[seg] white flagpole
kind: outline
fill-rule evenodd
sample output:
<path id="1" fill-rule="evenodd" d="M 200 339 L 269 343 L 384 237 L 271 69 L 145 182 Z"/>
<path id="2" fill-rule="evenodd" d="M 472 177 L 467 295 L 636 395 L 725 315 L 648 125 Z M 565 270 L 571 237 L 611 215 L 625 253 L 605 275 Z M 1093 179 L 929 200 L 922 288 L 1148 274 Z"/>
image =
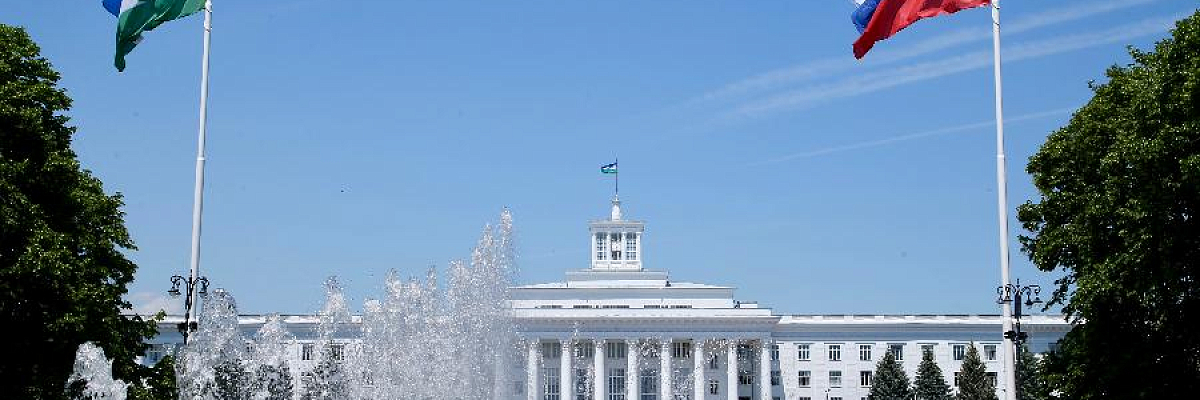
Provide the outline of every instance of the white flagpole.
<path id="1" fill-rule="evenodd" d="M 1010 256 L 1008 218 L 1006 166 L 1003 114 L 1002 79 L 1001 69 L 999 0 L 993 0 L 991 6 L 993 25 L 994 71 L 996 128 L 997 160 L 996 158 L 999 236 L 1001 279 L 1001 284 L 1007 286 L 1010 282 Z M 1016 354 L 1012 338 L 1005 338 L 1003 376 L 1004 399 L 1016 400 L 1015 358 Z M 1002 332 L 1012 331 L 1012 311 L 1010 302 L 1002 302 Z"/>
<path id="2" fill-rule="evenodd" d="M 207 109 L 209 81 L 209 59 L 212 27 L 211 23 L 212 11 L 211 0 L 206 0 L 204 8 L 205 17 L 204 22 L 200 109 L 197 158 L 196 157 L 194 199 L 191 242 L 190 272 L 189 299 L 188 309 L 192 311 L 188 317 L 188 330 L 195 319 L 198 311 L 195 307 L 198 295 L 198 280 L 200 257 L 200 243 L 203 203 L 204 172 L 205 160 L 205 143 L 207 119 Z"/>

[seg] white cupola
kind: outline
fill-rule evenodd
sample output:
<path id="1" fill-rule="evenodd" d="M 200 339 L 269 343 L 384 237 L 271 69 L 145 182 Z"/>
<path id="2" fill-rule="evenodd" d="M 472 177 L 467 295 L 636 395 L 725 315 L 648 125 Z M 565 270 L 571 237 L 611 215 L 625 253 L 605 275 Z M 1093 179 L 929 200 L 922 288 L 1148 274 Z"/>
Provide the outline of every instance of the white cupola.
<path id="1" fill-rule="evenodd" d="M 644 231 L 644 223 L 640 221 L 632 221 L 623 219 L 620 201 L 618 197 L 614 196 L 611 203 L 610 219 L 593 221 L 589 223 L 589 227 L 591 251 L 591 269 L 601 271 L 642 271 L 642 235 Z"/>

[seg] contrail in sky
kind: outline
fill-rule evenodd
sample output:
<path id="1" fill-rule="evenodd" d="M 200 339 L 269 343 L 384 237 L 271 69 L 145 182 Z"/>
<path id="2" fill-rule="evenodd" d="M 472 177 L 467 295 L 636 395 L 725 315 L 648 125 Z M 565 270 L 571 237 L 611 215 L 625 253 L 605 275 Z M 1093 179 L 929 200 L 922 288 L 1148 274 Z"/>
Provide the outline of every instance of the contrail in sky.
<path id="1" fill-rule="evenodd" d="M 687 103 L 699 103 L 723 100 L 757 91 L 770 91 L 786 85 L 840 72 L 853 68 L 856 63 L 847 56 L 814 61 L 786 68 L 774 70 L 731 83 L 693 99 Z M 1081 2 L 1065 7 L 1054 7 L 1048 11 L 1018 19 L 1004 26 L 1005 35 L 1017 34 L 1113 11 L 1150 3 L 1160 0 L 1110 0 Z M 867 61 L 872 66 L 884 65 L 931 53 L 963 44 L 990 39 L 991 29 L 966 29 L 937 36 L 905 46 L 903 51 L 880 51 Z"/>
<path id="2" fill-rule="evenodd" d="M 974 130 L 996 125 L 994 120 L 978 122 L 937 129 L 876 140 L 862 142 L 808 151 L 750 163 L 748 166 L 756 166 L 772 164 L 793 160 L 807 158 L 848 151 L 869 148 L 918 139 Z M 1006 118 L 1005 123 L 1012 123 L 1060 115 L 1074 111 L 1078 107 L 1069 107 Z"/>
<path id="3" fill-rule="evenodd" d="M 910 65 L 846 78 L 829 84 L 817 85 L 749 102 L 724 113 L 724 118 L 733 119 L 757 116 L 781 110 L 802 108 L 832 99 L 856 96 L 890 88 L 972 70 L 992 66 L 992 54 L 990 50 L 964 54 L 939 60 Z M 1164 31 L 1185 15 L 1177 14 L 1169 16 L 1156 17 L 1102 31 L 1064 36 L 1006 46 L 1004 60 L 1010 62 L 1043 57 L 1108 44 L 1125 42 L 1131 39 Z"/>

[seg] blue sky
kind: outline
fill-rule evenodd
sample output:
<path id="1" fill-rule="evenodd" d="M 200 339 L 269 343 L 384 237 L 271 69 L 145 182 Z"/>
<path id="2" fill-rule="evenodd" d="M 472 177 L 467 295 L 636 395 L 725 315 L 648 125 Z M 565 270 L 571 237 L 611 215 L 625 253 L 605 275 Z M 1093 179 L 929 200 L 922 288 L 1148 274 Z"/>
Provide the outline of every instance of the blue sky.
<path id="1" fill-rule="evenodd" d="M 990 17 L 986 8 L 919 22 L 855 62 L 849 48 L 856 38 L 847 1 L 355 1 L 215 1 L 202 274 L 236 294 L 242 312 L 313 312 L 321 303 L 323 278 L 338 274 L 356 304 L 378 292 L 389 268 L 417 276 L 430 265 L 466 257 L 483 226 L 509 206 L 517 223 L 521 283 L 560 280 L 566 270 L 587 267 L 586 220 L 605 216 L 613 185 L 597 168 L 619 156 L 626 215 L 647 221 L 646 267 L 670 270 L 673 279 L 735 286 L 741 300 L 756 300 L 783 313 L 998 313 L 993 292 L 999 281 Z M 11 2 L 0 11 L 0 22 L 25 26 L 58 70 L 75 104 L 69 114 L 79 131 L 74 145 L 84 164 L 126 199 L 126 222 L 139 248 L 129 256 L 140 266 L 130 297 L 142 308 L 163 304 L 169 276 L 188 271 L 202 17 L 194 16 L 148 33 L 121 75 L 112 66 L 114 20 L 96 1 Z M 1129 63 L 1125 45 L 1147 48 L 1196 5 L 1176 0 L 1074 0 L 1049 3 L 1004 1 L 1005 108 L 1012 207 L 1036 197 L 1023 165 L 1049 134 L 1090 98 L 1088 80 L 1102 80 L 1105 67 Z M 1013 274 L 1024 282 L 1050 284 L 1056 275 L 1039 273 L 1017 249 L 1013 219 Z"/>

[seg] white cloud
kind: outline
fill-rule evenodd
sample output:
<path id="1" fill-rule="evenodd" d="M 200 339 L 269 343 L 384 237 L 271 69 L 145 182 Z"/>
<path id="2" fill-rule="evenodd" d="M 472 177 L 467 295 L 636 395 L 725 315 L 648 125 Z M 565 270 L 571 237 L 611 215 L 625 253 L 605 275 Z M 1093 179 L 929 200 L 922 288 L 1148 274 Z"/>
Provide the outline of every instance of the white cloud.
<path id="1" fill-rule="evenodd" d="M 165 310 L 167 314 L 176 315 L 181 315 L 183 312 L 182 298 L 173 298 L 165 293 L 155 292 L 135 292 L 129 294 L 126 298 L 132 305 L 132 312 L 140 315 L 147 316 L 153 315 L 161 310 Z"/>
<path id="2" fill-rule="evenodd" d="M 987 127 L 995 126 L 995 120 L 984 121 L 942 128 L 881 139 L 848 144 L 801 152 L 751 163 L 748 165 L 753 166 L 772 164 L 793 160 L 813 157 L 854 150 L 882 146 L 890 144 L 918 139 L 974 130 Z M 1005 118 L 1005 123 L 1013 123 L 1069 113 L 1077 108 L 1075 107 L 1057 109 Z"/>
<path id="3" fill-rule="evenodd" d="M 724 117 L 733 119 L 757 116 L 781 110 L 802 108 L 832 99 L 856 96 L 898 86 L 992 66 L 992 51 L 979 51 L 928 62 L 899 67 L 877 72 L 857 75 L 827 84 L 816 85 L 775 95 L 743 104 L 725 113 Z M 1167 31 L 1183 14 L 1162 17 L 1155 17 L 1101 31 L 1071 35 L 1005 46 L 1003 56 L 1005 63 L 1042 57 L 1113 43 L 1122 43 L 1135 38 Z"/>
<path id="4" fill-rule="evenodd" d="M 723 100 L 760 91 L 775 90 L 783 86 L 837 73 L 855 67 L 856 62 L 849 55 L 849 43 L 846 56 L 819 60 L 767 72 L 731 83 L 693 99 L 688 103 L 699 103 Z M 1046 11 L 1015 20 L 1010 24 L 1003 25 L 1003 34 L 1009 36 L 1049 26 L 1086 18 L 1099 14 L 1142 5 L 1160 0 L 1110 0 L 1098 2 L 1092 1 L 1082 2 L 1064 7 L 1059 6 L 1051 7 Z M 990 28 L 966 29 L 944 33 L 894 50 L 877 49 L 869 55 L 866 62 L 873 66 L 886 65 L 964 44 L 991 39 Z"/>

